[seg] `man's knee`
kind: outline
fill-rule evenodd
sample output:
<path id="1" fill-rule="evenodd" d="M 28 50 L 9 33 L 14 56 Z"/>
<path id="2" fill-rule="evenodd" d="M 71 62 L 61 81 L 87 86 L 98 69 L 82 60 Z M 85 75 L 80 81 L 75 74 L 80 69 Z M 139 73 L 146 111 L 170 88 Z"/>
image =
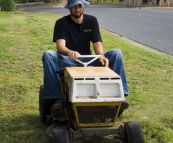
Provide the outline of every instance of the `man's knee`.
<path id="1" fill-rule="evenodd" d="M 49 55 L 54 55 L 55 53 L 55 51 L 51 50 L 46 50 L 43 54 L 44 59 L 45 58 L 51 56 Z"/>
<path id="2" fill-rule="evenodd" d="M 119 49 L 111 49 L 113 50 L 109 50 L 107 53 L 108 58 L 114 58 L 112 59 L 117 58 L 122 58 L 122 51 Z"/>
<path id="3" fill-rule="evenodd" d="M 119 49 L 113 49 L 112 52 L 112 54 L 120 56 L 122 56 L 122 51 Z"/>
<path id="4" fill-rule="evenodd" d="M 56 51 L 50 50 L 48 50 L 44 52 L 42 58 L 43 61 L 49 61 L 47 60 L 57 59 L 58 57 L 58 55 Z"/>

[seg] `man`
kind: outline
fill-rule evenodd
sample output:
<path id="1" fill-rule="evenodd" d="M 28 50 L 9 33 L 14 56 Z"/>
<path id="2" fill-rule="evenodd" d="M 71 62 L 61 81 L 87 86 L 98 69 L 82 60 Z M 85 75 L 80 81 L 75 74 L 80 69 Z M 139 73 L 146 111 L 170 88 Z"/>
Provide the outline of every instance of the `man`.
<path id="1" fill-rule="evenodd" d="M 89 2 L 82 0 L 68 0 L 68 3 L 64 6 L 70 10 L 70 15 L 62 17 L 62 18 L 56 21 L 54 29 L 53 42 L 56 42 L 57 52 L 50 50 L 44 52 L 43 56 L 44 78 L 44 99 L 55 99 L 55 103 L 58 105 L 61 105 L 62 99 L 62 94 L 60 89 L 59 76 L 56 71 L 59 70 L 64 70 L 68 66 L 81 66 L 79 62 L 74 61 L 81 55 L 90 55 L 91 53 L 90 44 L 90 40 L 92 42 L 94 51 L 96 55 L 104 55 L 91 64 L 95 66 L 108 66 L 114 71 L 121 76 L 124 91 L 124 95 L 127 96 L 128 94 L 128 87 L 127 83 L 123 64 L 122 59 L 122 54 L 120 50 L 111 50 L 104 53 L 102 45 L 102 39 L 100 34 L 99 27 L 97 20 L 94 16 L 83 14 L 84 8 L 89 5 Z M 80 59 L 83 61 L 90 60 L 88 59 Z"/>

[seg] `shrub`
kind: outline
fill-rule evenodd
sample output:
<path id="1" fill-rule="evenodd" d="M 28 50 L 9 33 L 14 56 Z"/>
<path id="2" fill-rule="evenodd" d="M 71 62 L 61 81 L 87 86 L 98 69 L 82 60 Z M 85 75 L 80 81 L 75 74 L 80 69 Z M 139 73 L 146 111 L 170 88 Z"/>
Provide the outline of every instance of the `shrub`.
<path id="1" fill-rule="evenodd" d="M 30 1 L 26 0 L 15 0 L 16 3 L 28 3 Z"/>
<path id="2" fill-rule="evenodd" d="M 43 0 L 45 4 L 46 3 L 50 3 L 52 1 L 50 0 Z"/>
<path id="3" fill-rule="evenodd" d="M 55 2 L 59 2 L 59 0 L 43 0 L 44 3 L 48 3 L 53 2 L 54 3 Z"/>
<path id="4" fill-rule="evenodd" d="M 0 6 L 2 11 L 14 11 L 16 8 L 16 4 L 14 0 L 0 0 Z"/>

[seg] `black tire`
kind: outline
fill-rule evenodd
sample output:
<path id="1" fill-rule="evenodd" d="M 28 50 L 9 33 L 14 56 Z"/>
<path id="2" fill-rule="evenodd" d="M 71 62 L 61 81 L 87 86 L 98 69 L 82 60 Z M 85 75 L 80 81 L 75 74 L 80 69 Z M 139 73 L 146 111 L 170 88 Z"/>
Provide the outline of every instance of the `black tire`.
<path id="1" fill-rule="evenodd" d="M 130 122 L 128 122 L 124 123 L 124 127 L 125 139 L 123 142 L 124 143 L 144 143 L 144 139 L 142 129 L 139 123 L 132 121 Z"/>
<path id="2" fill-rule="evenodd" d="M 46 115 L 44 109 L 44 102 L 43 98 L 44 92 L 44 86 L 42 85 L 40 86 L 39 97 L 39 108 L 40 118 L 42 122 L 46 123 Z"/>
<path id="3" fill-rule="evenodd" d="M 52 143 L 69 143 L 69 139 L 67 130 L 63 127 L 58 127 L 54 128 L 52 135 Z"/>

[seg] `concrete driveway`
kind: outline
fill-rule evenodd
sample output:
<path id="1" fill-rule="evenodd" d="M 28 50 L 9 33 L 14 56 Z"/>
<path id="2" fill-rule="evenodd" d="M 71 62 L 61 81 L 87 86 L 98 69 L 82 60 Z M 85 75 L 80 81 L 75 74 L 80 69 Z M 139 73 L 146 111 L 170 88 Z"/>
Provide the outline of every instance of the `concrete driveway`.
<path id="1" fill-rule="evenodd" d="M 124 8 L 120 6 L 118 7 L 115 5 L 91 5 L 86 8 L 85 9 L 84 13 L 89 14 L 91 14 L 97 17 L 100 27 L 101 27 L 119 35 L 127 38 L 142 44 L 158 50 L 169 54 L 173 55 L 173 9 L 155 7 L 155 8 L 150 7 L 140 8 L 135 7 L 133 8 Z M 22 8 L 23 11 L 34 12 L 40 12 L 55 13 L 65 15 L 69 14 L 69 10 L 67 9 L 61 8 L 65 5 L 58 5 L 54 6 L 42 6 L 26 7 Z"/>

